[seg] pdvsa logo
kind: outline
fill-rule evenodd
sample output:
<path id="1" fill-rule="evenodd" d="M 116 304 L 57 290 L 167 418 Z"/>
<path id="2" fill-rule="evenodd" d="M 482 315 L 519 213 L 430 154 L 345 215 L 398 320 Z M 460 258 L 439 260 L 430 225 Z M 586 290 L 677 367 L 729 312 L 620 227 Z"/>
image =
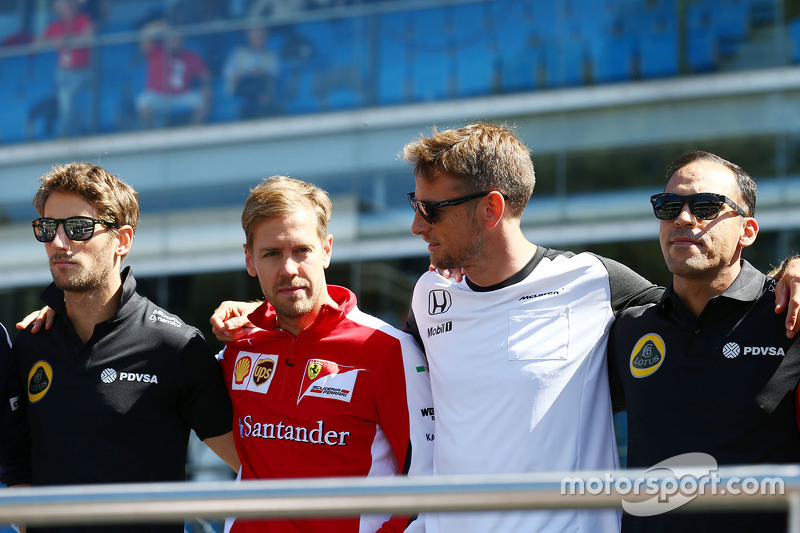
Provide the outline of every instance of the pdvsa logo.
<path id="1" fill-rule="evenodd" d="M 47 362 L 42 360 L 35 363 L 31 369 L 28 376 L 28 397 L 29 403 L 35 403 L 42 399 L 48 391 L 52 383 L 53 377 L 53 371 L 51 365 Z"/>
<path id="2" fill-rule="evenodd" d="M 118 375 L 115 369 L 111 368 L 105 368 L 101 373 L 101 382 L 108 384 L 112 383 L 116 380 Z"/>
<path id="3" fill-rule="evenodd" d="M 443 289 L 437 289 L 429 291 L 429 315 L 443 314 L 448 311 L 452 304 L 452 298 L 448 291 Z"/>
<path id="4" fill-rule="evenodd" d="M 785 352 L 782 347 L 766 346 L 748 346 L 740 347 L 736 342 L 729 342 L 724 345 L 722 349 L 723 355 L 727 358 L 735 358 L 739 355 L 748 356 L 777 356 L 781 357 L 785 356 Z"/>
<path id="5" fill-rule="evenodd" d="M 735 358 L 739 355 L 741 351 L 740 347 L 737 343 L 733 342 L 729 342 L 724 345 L 722 349 L 723 354 L 725 357 L 730 359 Z"/>
<path id="6" fill-rule="evenodd" d="M 102 382 L 107 384 L 111 384 L 119 379 L 120 383 L 124 381 L 131 382 L 138 382 L 154 384 L 158 384 L 158 377 L 154 373 L 153 375 L 144 373 L 126 372 L 118 372 L 112 368 L 106 368 L 101 373 L 100 377 Z"/>
<path id="7" fill-rule="evenodd" d="M 648 377 L 657 371 L 663 363 L 666 353 L 665 343 L 659 335 L 652 333 L 640 338 L 635 345 L 631 353 L 630 360 L 630 371 L 633 376 L 637 378 Z"/>

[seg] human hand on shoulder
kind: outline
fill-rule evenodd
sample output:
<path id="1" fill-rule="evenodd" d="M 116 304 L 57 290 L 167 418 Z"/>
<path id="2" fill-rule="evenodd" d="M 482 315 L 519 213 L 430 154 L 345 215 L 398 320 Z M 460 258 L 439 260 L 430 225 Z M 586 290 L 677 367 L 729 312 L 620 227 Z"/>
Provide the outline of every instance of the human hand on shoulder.
<path id="1" fill-rule="evenodd" d="M 786 311 L 786 334 L 788 338 L 793 338 L 800 330 L 800 320 L 798 316 L 800 313 L 800 256 L 792 256 L 783 261 L 779 267 L 775 269 L 769 274 L 779 280 L 775 290 L 775 295 L 776 301 L 775 312 L 779 314 Z"/>
<path id="2" fill-rule="evenodd" d="M 50 330 L 55 320 L 56 312 L 47 306 L 46 306 L 41 309 L 30 313 L 20 321 L 16 323 L 16 328 L 19 330 L 25 330 L 28 326 L 32 324 L 31 333 L 38 333 L 44 326 L 44 330 Z"/>
<path id="3" fill-rule="evenodd" d="M 429 271 L 434 271 L 443 277 L 447 279 L 453 278 L 455 282 L 461 282 L 465 274 L 465 270 L 463 268 L 445 269 L 438 269 L 433 265 L 429 265 Z"/>
<path id="4" fill-rule="evenodd" d="M 225 343 L 237 340 L 245 336 L 249 328 L 255 327 L 246 316 L 253 312 L 262 302 L 223 301 L 215 310 L 210 319 L 212 331 L 218 340 Z"/>

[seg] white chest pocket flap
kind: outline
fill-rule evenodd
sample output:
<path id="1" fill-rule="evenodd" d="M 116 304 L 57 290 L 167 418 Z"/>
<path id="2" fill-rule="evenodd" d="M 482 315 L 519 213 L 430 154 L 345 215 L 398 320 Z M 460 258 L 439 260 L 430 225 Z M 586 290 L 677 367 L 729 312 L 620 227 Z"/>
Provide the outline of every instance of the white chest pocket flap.
<path id="1" fill-rule="evenodd" d="M 569 308 L 560 308 L 558 309 L 532 310 L 513 313 L 510 317 L 510 324 L 508 344 L 508 352 L 509 360 L 566 360 L 568 356 L 569 330 Z"/>

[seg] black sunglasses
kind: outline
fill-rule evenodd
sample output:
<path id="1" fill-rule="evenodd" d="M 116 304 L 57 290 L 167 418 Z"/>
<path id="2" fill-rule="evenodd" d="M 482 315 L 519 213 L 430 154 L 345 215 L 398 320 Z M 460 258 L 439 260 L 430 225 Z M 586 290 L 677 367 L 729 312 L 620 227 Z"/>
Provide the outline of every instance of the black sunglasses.
<path id="1" fill-rule="evenodd" d="M 419 213 L 424 220 L 430 224 L 435 223 L 435 210 L 442 207 L 453 206 L 461 204 L 474 199 L 480 198 L 489 194 L 492 191 L 484 191 L 475 193 L 438 202 L 432 203 L 422 201 L 415 199 L 415 193 L 411 192 L 406 195 L 412 208 Z"/>
<path id="2" fill-rule="evenodd" d="M 85 241 L 92 238 L 96 224 L 101 224 L 108 227 L 117 228 L 121 226 L 117 223 L 101 220 L 85 216 L 76 216 L 63 219 L 57 219 L 45 217 L 34 220 L 32 224 L 35 237 L 39 242 L 51 242 L 55 237 L 59 224 L 63 224 L 64 230 L 67 237 L 74 241 Z"/>
<path id="3" fill-rule="evenodd" d="M 675 218 L 680 214 L 684 204 L 688 203 L 690 211 L 696 219 L 712 220 L 718 217 L 725 203 L 729 206 L 738 214 L 743 217 L 749 216 L 742 208 L 725 195 L 705 192 L 685 196 L 672 193 L 661 193 L 653 195 L 650 200 L 656 217 L 661 220 L 670 220 Z"/>

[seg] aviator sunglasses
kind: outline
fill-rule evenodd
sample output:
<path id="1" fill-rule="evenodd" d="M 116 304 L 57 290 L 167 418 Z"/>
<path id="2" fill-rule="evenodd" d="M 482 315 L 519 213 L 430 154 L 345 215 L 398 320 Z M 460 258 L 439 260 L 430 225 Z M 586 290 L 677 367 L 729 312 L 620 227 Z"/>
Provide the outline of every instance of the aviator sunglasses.
<path id="1" fill-rule="evenodd" d="M 492 191 L 484 191 L 433 203 L 416 200 L 414 192 L 407 193 L 407 197 L 412 208 L 419 213 L 422 218 L 429 224 L 435 224 L 435 210 L 442 207 L 459 205 L 471 200 L 479 198 L 487 195 Z"/>
<path id="2" fill-rule="evenodd" d="M 749 216 L 743 209 L 729 198 L 721 194 L 704 192 L 685 196 L 672 193 L 661 193 L 653 195 L 650 200 L 656 217 L 661 220 L 670 220 L 675 218 L 680 214 L 684 204 L 688 203 L 690 211 L 695 218 L 705 220 L 712 220 L 718 217 L 725 203 L 729 206 L 738 214 L 743 217 Z"/>
<path id="3" fill-rule="evenodd" d="M 115 228 L 121 227 L 117 223 L 101 220 L 85 216 L 76 216 L 63 219 L 57 219 L 45 217 L 34 220 L 32 224 L 35 237 L 39 242 L 51 242 L 55 237 L 59 224 L 63 224 L 64 230 L 67 237 L 74 241 L 85 241 L 92 238 L 96 224 L 101 224 L 108 227 Z"/>

